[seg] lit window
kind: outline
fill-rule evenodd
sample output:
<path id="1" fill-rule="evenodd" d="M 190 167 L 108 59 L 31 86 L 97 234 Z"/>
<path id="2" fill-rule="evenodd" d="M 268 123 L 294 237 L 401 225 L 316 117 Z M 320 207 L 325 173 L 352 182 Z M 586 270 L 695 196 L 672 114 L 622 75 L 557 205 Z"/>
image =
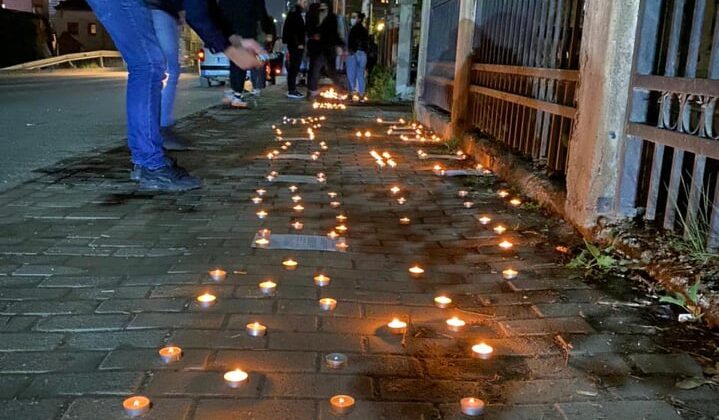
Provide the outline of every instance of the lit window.
<path id="1" fill-rule="evenodd" d="M 89 23 L 88 26 L 88 34 L 91 35 L 96 35 L 97 33 L 97 24 L 95 23 Z"/>

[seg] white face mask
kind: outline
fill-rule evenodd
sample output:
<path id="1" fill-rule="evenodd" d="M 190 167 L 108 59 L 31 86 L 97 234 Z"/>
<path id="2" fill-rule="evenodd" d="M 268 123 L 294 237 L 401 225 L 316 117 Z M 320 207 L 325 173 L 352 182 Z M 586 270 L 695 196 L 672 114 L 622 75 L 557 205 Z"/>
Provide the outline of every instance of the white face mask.
<path id="1" fill-rule="evenodd" d="M 357 23 L 357 19 L 355 18 L 351 18 L 350 20 L 351 26 L 355 26 Z"/>

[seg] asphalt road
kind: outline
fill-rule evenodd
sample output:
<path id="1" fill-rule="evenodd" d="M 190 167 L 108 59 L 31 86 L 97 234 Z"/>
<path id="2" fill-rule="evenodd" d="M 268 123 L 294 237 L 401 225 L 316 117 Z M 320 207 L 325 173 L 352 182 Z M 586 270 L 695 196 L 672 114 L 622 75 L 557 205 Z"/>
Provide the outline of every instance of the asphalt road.
<path id="1" fill-rule="evenodd" d="M 33 171 L 53 164 L 61 160 L 78 154 L 104 150 L 110 147 L 125 144 L 126 133 L 125 116 L 125 95 L 126 73 L 119 71 L 97 70 L 69 70 L 28 74 L 0 75 L 0 185 L 0 192 L 34 177 Z M 200 87 L 197 76 L 193 74 L 183 74 L 180 81 L 176 106 L 177 118 L 196 112 L 219 102 L 223 88 Z"/>

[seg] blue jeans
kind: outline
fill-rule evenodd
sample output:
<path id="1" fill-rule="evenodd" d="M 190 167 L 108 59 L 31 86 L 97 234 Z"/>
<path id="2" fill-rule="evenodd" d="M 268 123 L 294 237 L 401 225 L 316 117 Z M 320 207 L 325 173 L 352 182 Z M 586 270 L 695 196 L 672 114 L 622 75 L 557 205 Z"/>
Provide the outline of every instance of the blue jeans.
<path id="1" fill-rule="evenodd" d="M 132 162 L 152 170 L 166 166 L 160 131 L 160 114 L 162 82 L 165 77 L 166 65 L 165 58 L 154 30 L 151 13 L 142 0 L 87 0 L 97 17 L 108 32 L 125 60 L 128 70 L 128 78 L 126 96 L 126 105 L 128 136 L 128 143 L 132 157 Z"/>
<path id="2" fill-rule="evenodd" d="M 363 97 L 365 93 L 365 71 L 367 63 L 367 54 L 363 51 L 358 51 L 348 56 L 345 63 L 348 82 L 348 88 L 350 93 L 357 91 Z"/>
<path id="3" fill-rule="evenodd" d="M 179 60 L 179 23 L 177 19 L 169 14 L 161 10 L 151 10 L 154 29 L 161 48 L 164 54 L 167 65 L 167 75 L 162 92 L 160 124 L 162 128 L 171 126 L 175 123 L 174 112 L 174 106 L 178 83 L 181 71 Z"/>
<path id="4" fill-rule="evenodd" d="M 251 76 L 251 81 L 254 89 L 260 90 L 266 88 L 266 80 L 265 65 L 259 68 L 254 68 L 250 70 Z"/>

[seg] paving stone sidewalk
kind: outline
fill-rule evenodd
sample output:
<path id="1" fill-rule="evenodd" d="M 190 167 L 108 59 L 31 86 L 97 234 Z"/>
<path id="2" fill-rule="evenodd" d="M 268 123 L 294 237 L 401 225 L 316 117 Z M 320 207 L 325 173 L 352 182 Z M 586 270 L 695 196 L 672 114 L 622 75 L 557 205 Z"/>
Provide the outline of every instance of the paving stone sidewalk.
<path id="1" fill-rule="evenodd" d="M 176 155 L 182 165 L 205 180 L 204 189 L 182 194 L 140 194 L 128 177 L 128 155 L 123 147 L 100 154 L 74 158 L 38 174 L 38 178 L 0 195 L 0 419 L 125 419 L 121 401 L 129 395 L 147 395 L 154 403 L 147 419 L 337 419 L 328 407 L 330 395 L 350 394 L 358 400 L 348 419 L 460 419 L 459 400 L 466 396 L 480 397 L 488 403 L 485 419 L 711 419 L 719 415 L 718 391 L 707 384 L 691 391 L 675 388 L 677 379 L 702 375 L 702 368 L 693 357 L 659 344 L 657 329 L 647 323 L 639 308 L 614 304 L 618 300 L 561 265 L 555 245 L 572 234 L 569 228 L 527 206 L 514 207 L 497 195 L 498 180 L 439 177 L 431 173 L 435 160 L 418 160 L 415 147 L 381 135 L 375 117 L 390 119 L 409 115 L 409 108 L 359 106 L 343 111 L 313 111 L 308 103 L 288 102 L 276 87 L 264 92 L 257 109 L 240 111 L 217 106 L 180 122 L 198 149 Z M 304 221 L 303 234 L 324 235 L 335 226 L 338 213 L 348 216 L 347 253 L 253 249 L 252 238 L 260 227 L 269 227 L 273 233 L 293 233 L 292 220 Z M 327 115 L 314 143 L 297 141 L 287 153 L 309 154 L 323 140 L 330 148 L 317 160 L 269 160 L 264 156 L 282 144 L 272 141 L 271 124 L 280 124 L 283 116 Z M 326 184 L 298 184 L 305 211 L 296 214 L 286 183 L 269 183 L 264 177 L 273 170 L 285 175 L 327 174 Z M 249 382 L 236 389 L 224 385 L 223 372 L 239 367 L 249 372 Z M 158 358 L 157 350 L 169 343 L 184 348 L 183 360 L 167 365 Z M 325 367 L 324 356 L 334 351 L 349 355 L 347 367 L 337 370 Z M 391 335 L 385 326 L 394 316 L 410 321 L 406 335 Z M 489 361 L 471 357 L 471 346 L 482 341 L 495 348 Z M 391 152 L 399 166 L 379 169 L 370 152 Z M 265 338 L 246 335 L 244 325 L 255 320 L 269 327 Z M 279 283 L 276 297 L 263 297 L 257 283 L 269 279 Z M 205 291 L 217 295 L 217 304 L 203 310 L 193 300 Z M 443 323 L 454 315 L 469 323 L 463 332 L 451 333 Z M 316 302 L 319 297 L 334 297 L 339 303 L 333 312 L 322 312 Z M 434 296 L 450 295 L 455 305 L 444 310 L 433 306 Z M 206 272 L 219 266 L 230 273 L 222 283 L 211 280 Z M 312 277 L 320 272 L 332 277 L 329 287 L 315 288 Z M 289 256 L 300 262 L 296 271 L 285 271 L 280 263 Z M 398 184 L 408 202 L 399 205 L 389 187 Z M 427 269 L 423 276 L 412 279 L 407 270 L 415 263 Z M 249 200 L 260 186 L 268 192 L 259 206 Z M 373 130 L 374 138 L 359 140 L 353 135 L 358 128 Z M 515 280 L 502 280 L 502 271 L 510 266 L 520 272 Z M 330 208 L 328 191 L 337 191 L 341 208 Z M 496 246 L 505 238 L 516 244 L 510 252 Z M 491 229 L 499 222 L 510 229 L 501 236 Z M 281 126 L 287 136 L 301 133 L 297 127 Z M 270 213 L 263 222 L 254 215 L 261 208 Z M 494 219 L 488 226 L 477 221 L 484 214 Z M 466 200 L 456 195 L 462 188 L 472 191 Z M 399 225 L 402 216 L 411 218 L 411 225 Z M 442 154 L 441 146 L 424 148 Z"/>

